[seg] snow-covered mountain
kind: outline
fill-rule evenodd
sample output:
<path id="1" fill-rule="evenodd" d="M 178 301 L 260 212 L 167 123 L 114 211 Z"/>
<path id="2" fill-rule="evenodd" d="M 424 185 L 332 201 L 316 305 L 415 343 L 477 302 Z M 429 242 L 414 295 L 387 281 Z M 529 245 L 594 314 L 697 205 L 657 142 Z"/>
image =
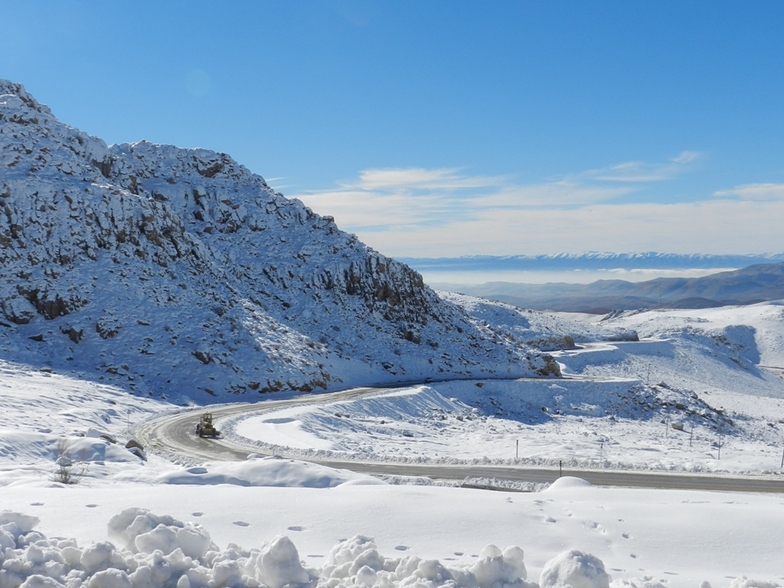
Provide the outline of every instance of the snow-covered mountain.
<path id="1" fill-rule="evenodd" d="M 222 153 L 143 143 L 110 146 L 60 122 L 18 84 L 0 80 L 0 354 L 8 360 L 79 373 L 82 377 L 119 383 L 141 393 L 180 399 L 252 399 L 259 393 L 282 389 L 308 390 L 440 375 L 517 375 L 552 371 L 555 365 L 517 340 L 498 337 L 492 327 L 471 317 L 461 307 L 439 298 L 415 271 L 372 250 L 302 204 L 273 191 L 264 180 Z"/>
<path id="2" fill-rule="evenodd" d="M 742 268 L 755 264 L 784 262 L 784 254 L 779 253 L 748 255 L 679 254 L 656 252 L 624 253 L 602 252 L 586 252 L 530 256 L 524 255 L 502 256 L 466 256 L 454 258 L 401 258 L 401 260 L 421 272 L 434 271 L 522 271 L 617 270 L 621 269 L 632 270 L 650 269 L 661 270 L 677 270 Z"/>

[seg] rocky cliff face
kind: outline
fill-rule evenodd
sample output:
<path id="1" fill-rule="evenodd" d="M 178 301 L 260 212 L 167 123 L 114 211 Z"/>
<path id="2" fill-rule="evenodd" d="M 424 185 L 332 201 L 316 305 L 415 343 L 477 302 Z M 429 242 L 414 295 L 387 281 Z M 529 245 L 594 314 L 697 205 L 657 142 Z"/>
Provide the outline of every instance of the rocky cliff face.
<path id="1" fill-rule="evenodd" d="M 474 320 L 456 305 L 443 301 L 409 267 L 378 254 L 338 228 L 330 217 L 319 217 L 298 201 L 286 199 L 224 153 L 142 143 L 111 146 L 61 123 L 18 84 L 0 82 L 0 357 L 119 383 L 142 393 L 198 400 L 239 395 L 246 400 L 261 392 L 283 389 L 309 390 L 365 383 L 436 377 L 526 374 L 547 369 L 545 362 L 518 341 L 499 337 L 490 326 Z"/>

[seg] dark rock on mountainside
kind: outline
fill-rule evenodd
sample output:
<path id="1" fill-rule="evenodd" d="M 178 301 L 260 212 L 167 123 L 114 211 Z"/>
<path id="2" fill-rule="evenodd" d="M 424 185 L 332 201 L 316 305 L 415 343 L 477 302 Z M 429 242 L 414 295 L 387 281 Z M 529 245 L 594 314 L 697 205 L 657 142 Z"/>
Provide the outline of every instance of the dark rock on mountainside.
<path id="1" fill-rule="evenodd" d="M 18 84 L 0 82 L 0 358 L 79 372 L 86 377 L 120 382 L 140 392 L 201 400 L 287 389 L 308 390 L 435 376 L 521 375 L 554 369 L 520 341 L 498 340 L 491 326 L 472 319 L 463 309 L 438 297 L 415 271 L 372 250 L 339 229 L 331 218 L 318 216 L 301 203 L 274 192 L 262 179 L 220 152 L 141 143 L 106 146 L 102 141 L 62 124 Z"/>

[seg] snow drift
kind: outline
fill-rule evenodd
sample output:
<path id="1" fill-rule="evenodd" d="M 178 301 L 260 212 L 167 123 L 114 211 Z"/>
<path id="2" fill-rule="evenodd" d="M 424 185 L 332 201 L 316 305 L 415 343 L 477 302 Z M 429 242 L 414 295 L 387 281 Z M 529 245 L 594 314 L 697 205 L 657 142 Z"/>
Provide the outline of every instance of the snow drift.
<path id="1" fill-rule="evenodd" d="M 302 563 L 296 546 L 287 536 L 279 535 L 255 548 L 246 549 L 234 543 L 220 549 L 201 525 L 182 521 L 141 508 L 128 508 L 110 518 L 107 535 L 115 542 L 99 541 L 81 547 L 75 539 L 47 537 L 34 529 L 40 521 L 35 517 L 11 511 L 0 511 L 0 587 L 5 588 L 194 588 L 199 587 L 298 588 L 395 588 L 409 586 L 428 588 L 612 588 L 636 587 L 657 588 L 664 585 L 649 578 L 612 581 L 602 561 L 593 555 L 570 549 L 554 557 L 544 566 L 538 583 L 528 581 L 523 550 L 515 545 L 502 549 L 488 544 L 473 564 L 452 566 L 411 555 L 393 559 L 382 555 L 371 538 L 359 535 L 340 542 L 331 549 L 321 569 L 307 568 Z M 733 588 L 748 587 L 775 588 L 778 584 L 741 577 L 730 583 Z"/>

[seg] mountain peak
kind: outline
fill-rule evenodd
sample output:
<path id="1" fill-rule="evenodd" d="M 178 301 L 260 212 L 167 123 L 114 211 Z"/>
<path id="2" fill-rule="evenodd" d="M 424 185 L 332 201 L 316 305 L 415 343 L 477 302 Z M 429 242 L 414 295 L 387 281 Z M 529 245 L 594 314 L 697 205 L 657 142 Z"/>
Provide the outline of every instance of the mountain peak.
<path id="1" fill-rule="evenodd" d="M 457 306 L 438 297 L 411 268 L 377 253 L 337 227 L 330 217 L 319 217 L 301 203 L 274 192 L 263 179 L 222 153 L 141 142 L 107 147 L 104 142 L 61 123 L 18 84 L 3 81 L 0 102 L 0 348 L 4 357 L 35 365 L 79 371 L 91 378 L 116 382 L 138 392 L 199 400 L 243 396 L 281 389 L 303 390 L 438 376 L 521 375 L 553 368 L 520 342 L 506 340 Z"/>

